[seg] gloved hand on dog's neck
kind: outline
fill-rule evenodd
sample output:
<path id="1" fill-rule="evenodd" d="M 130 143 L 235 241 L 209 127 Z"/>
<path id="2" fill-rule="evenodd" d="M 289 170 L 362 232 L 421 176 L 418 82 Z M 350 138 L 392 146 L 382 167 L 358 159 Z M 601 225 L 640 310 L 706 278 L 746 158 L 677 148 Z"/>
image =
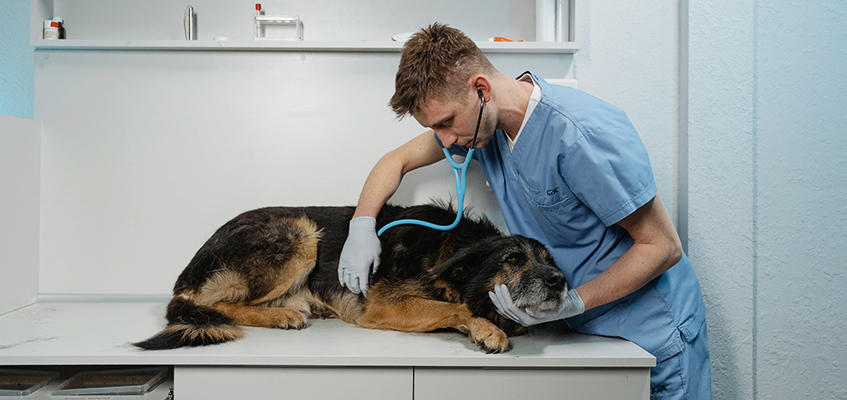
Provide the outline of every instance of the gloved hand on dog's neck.
<path id="1" fill-rule="evenodd" d="M 348 238 L 343 246 L 339 262 L 338 272 L 339 282 L 353 292 L 357 294 L 361 293 L 367 296 L 369 278 L 371 273 L 370 268 L 373 264 L 373 274 L 377 271 L 381 249 L 380 243 L 375 230 L 376 220 L 371 217 L 359 217 L 351 220 L 349 224 Z"/>
<path id="2" fill-rule="evenodd" d="M 522 309 L 514 305 L 510 295 L 508 289 L 505 285 L 495 285 L 495 292 L 489 292 L 489 296 L 496 308 L 498 313 L 526 327 L 543 323 L 567 318 L 581 314 L 586 310 L 583 302 L 576 289 L 572 289 L 568 290 L 565 301 L 561 309 L 557 310 L 546 311 L 535 315 L 530 309 Z"/>

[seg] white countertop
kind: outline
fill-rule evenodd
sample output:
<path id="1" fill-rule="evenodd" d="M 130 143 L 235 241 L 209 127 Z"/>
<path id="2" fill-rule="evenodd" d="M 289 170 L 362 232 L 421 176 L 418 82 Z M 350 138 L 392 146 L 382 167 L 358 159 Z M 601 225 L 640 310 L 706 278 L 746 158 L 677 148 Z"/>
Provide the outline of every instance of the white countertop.
<path id="1" fill-rule="evenodd" d="M 200 365 L 299 366 L 356 366 L 499 367 L 583 368 L 588 367 L 653 367 L 656 359 L 636 345 L 621 339 L 583 335 L 569 331 L 566 325 L 549 325 L 529 335 L 511 338 L 512 349 L 506 353 L 490 355 L 478 350 L 464 334 L 450 331 L 419 334 L 364 329 L 338 320 L 311 320 L 308 328 L 298 331 L 247 327 L 245 338 L 218 345 L 162 351 L 143 351 L 129 344 L 146 338 L 165 327 L 165 301 L 127 302 L 60 302 L 40 301 L 24 308 L 0 315 L 0 365 Z"/>

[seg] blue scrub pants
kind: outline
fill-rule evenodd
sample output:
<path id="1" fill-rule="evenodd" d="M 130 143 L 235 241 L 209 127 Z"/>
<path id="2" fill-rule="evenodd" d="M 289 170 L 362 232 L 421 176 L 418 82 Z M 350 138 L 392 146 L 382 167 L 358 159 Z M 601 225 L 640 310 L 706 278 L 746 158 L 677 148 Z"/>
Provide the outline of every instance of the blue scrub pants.
<path id="1" fill-rule="evenodd" d="M 651 400 L 663 400 L 667 399 L 682 400 L 712 400 L 711 385 L 711 373 L 706 323 L 703 323 L 700 331 L 696 337 L 678 354 L 658 363 L 656 367 L 651 369 Z"/>

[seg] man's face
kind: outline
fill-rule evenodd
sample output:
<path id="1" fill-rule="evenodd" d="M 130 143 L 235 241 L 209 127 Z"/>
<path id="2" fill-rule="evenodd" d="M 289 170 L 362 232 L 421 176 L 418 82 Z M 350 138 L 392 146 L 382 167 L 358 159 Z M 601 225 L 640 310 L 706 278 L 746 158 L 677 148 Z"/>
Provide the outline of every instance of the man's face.
<path id="1" fill-rule="evenodd" d="M 412 116 L 423 126 L 433 129 L 445 148 L 449 148 L 453 144 L 470 148 L 472 144 L 480 109 L 480 99 L 474 90 L 465 103 L 455 100 L 443 100 L 431 98 L 424 103 L 419 112 Z M 494 128 L 493 114 L 486 109 L 481 120 L 475 148 L 484 147 L 493 138 Z"/>

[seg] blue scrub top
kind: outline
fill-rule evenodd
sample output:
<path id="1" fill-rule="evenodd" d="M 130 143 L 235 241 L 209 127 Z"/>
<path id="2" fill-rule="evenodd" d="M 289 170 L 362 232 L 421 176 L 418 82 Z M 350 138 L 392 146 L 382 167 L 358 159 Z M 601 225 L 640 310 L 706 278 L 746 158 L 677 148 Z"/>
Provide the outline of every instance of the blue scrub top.
<path id="1" fill-rule="evenodd" d="M 490 143 L 474 153 L 498 201 L 510 232 L 536 239 L 547 246 L 572 287 L 577 287 L 600 274 L 632 246 L 634 240 L 616 223 L 652 199 L 657 192 L 647 152 L 635 129 L 622 110 L 576 89 L 549 84 L 533 74 L 542 91 L 542 98 L 527 121 L 511 154 L 504 133 L 498 130 Z M 683 340 L 689 342 L 695 338 L 705 320 L 705 311 L 698 280 L 687 257 L 684 253 L 679 263 L 635 293 L 566 320 L 575 331 L 624 338 L 634 342 L 653 354 L 661 362 L 679 353 L 683 347 Z M 453 145 L 450 150 L 454 154 L 467 155 L 467 148 Z"/>

